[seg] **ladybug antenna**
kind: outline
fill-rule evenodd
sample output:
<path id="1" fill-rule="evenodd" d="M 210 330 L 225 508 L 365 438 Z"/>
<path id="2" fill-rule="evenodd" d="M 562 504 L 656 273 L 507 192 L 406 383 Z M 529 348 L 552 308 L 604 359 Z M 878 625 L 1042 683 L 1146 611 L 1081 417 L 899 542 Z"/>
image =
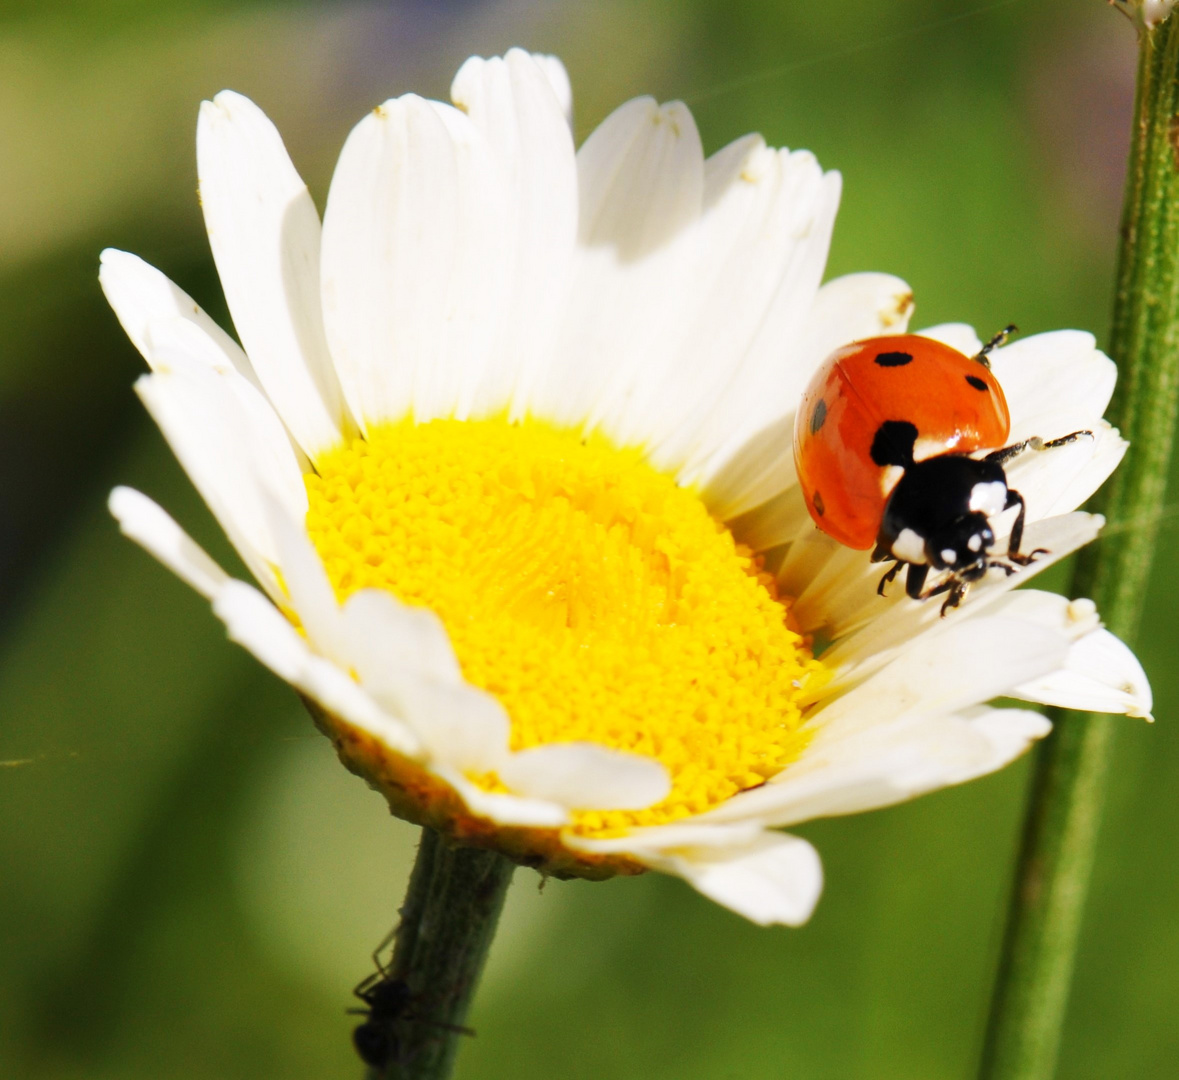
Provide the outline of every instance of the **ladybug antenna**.
<path id="1" fill-rule="evenodd" d="M 918 434 L 916 426 L 907 421 L 887 420 L 880 425 L 875 434 L 870 451 L 873 462 L 879 466 L 893 465 L 908 468 L 914 464 L 913 451 Z"/>
<path id="2" fill-rule="evenodd" d="M 1018 327 L 1013 324 L 1009 324 L 993 336 L 980 350 L 973 358 L 989 369 L 990 365 L 988 354 L 995 349 L 1003 346 L 1013 334 L 1019 333 Z"/>

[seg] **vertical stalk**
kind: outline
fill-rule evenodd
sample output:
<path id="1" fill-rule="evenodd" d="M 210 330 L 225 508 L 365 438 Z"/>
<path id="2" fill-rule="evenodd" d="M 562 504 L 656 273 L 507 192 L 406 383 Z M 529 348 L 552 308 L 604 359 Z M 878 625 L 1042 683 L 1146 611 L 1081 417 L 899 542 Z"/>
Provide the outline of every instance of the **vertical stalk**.
<path id="1" fill-rule="evenodd" d="M 404 1003 L 384 1014 L 378 1005 L 368 1022 L 383 1024 L 389 1041 L 384 1063 L 370 1070 L 372 1080 L 444 1080 L 451 1072 L 461 1039 L 469 1034 L 462 1026 L 489 950 L 515 865 L 496 852 L 473 848 L 451 847 L 430 828 L 424 829 L 402 912 L 392 959 L 385 982 L 405 985 Z"/>
<path id="2" fill-rule="evenodd" d="M 1140 27 L 1139 71 L 1110 350 L 1119 367 L 1119 382 L 1109 416 L 1133 445 L 1126 460 L 1095 502 L 1111 520 L 1126 527 L 1113 543 L 1098 544 L 1083 552 L 1077 564 L 1072 593 L 1095 598 L 1107 626 L 1129 643 L 1136 636 L 1157 536 L 1170 459 L 1179 379 L 1179 52 L 1179 18 Z M 1105 795 L 1108 768 L 1117 719 L 1058 712 L 1053 734 L 1040 750 L 980 1074 L 983 1080 L 1049 1080 L 1054 1074 Z"/>

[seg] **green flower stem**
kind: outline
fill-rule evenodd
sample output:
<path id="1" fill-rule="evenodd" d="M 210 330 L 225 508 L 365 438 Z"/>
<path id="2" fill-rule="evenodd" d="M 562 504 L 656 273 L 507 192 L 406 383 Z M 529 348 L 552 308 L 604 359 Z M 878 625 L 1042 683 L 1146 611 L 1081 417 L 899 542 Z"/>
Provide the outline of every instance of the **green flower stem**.
<path id="1" fill-rule="evenodd" d="M 1115 542 L 1093 545 L 1078 558 L 1073 595 L 1092 596 L 1109 628 L 1132 644 L 1139 625 L 1166 487 L 1179 383 L 1179 55 L 1179 18 L 1172 18 L 1151 29 L 1140 28 L 1140 64 L 1110 352 L 1119 365 L 1119 384 L 1109 415 L 1133 445 L 1130 454 L 1100 495 L 1097 508 L 1122 527 Z M 1055 1070 L 1084 906 L 1092 869 L 1117 718 L 1058 713 L 1053 734 L 1039 752 L 1023 844 L 980 1075 L 986 1080 L 1049 1080 Z"/>
<path id="2" fill-rule="evenodd" d="M 443 1080 L 451 1071 L 464 1033 L 461 1028 L 491 944 L 515 865 L 495 851 L 451 846 L 430 828 L 424 828 L 401 916 L 388 978 L 405 982 L 409 989 L 409 1006 L 388 1025 L 393 1045 L 385 1068 L 371 1071 L 369 1076 L 383 1080 Z"/>

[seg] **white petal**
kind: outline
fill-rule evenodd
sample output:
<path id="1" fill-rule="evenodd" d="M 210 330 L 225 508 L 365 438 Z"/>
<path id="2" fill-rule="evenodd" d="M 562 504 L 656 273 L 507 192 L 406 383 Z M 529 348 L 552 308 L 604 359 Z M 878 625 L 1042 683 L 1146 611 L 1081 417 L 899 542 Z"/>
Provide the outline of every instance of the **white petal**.
<path id="1" fill-rule="evenodd" d="M 503 706 L 492 696 L 462 681 L 453 652 L 435 615 L 399 605 L 394 597 L 370 592 L 363 599 L 351 598 L 348 606 L 341 609 L 317 553 L 301 529 L 285 518 L 277 507 L 271 506 L 271 525 L 280 554 L 284 585 L 313 646 L 345 671 L 355 671 L 365 691 L 389 713 L 400 718 L 415 733 L 430 758 L 460 770 L 483 772 L 496 770 L 507 754 L 510 724 Z M 410 641 L 415 632 L 424 634 L 422 641 Z M 419 659 L 427 662 L 423 668 L 415 664 Z"/>
<path id="2" fill-rule="evenodd" d="M 704 165 L 698 132 L 687 108 L 678 102 L 661 107 L 648 97 L 623 104 L 591 135 L 577 154 L 579 193 L 579 233 L 569 305 L 559 331 L 550 366 L 531 401 L 533 411 L 559 423 L 578 423 L 590 416 L 605 417 L 649 375 L 651 363 L 660 361 L 665 337 L 683 307 L 682 290 L 692 282 L 696 253 L 695 226 L 702 208 Z"/>
<path id="3" fill-rule="evenodd" d="M 893 582 L 887 598 L 881 598 L 875 591 L 885 566 L 869 562 L 867 554 L 845 548 L 814 530 L 817 561 L 825 556 L 826 562 L 815 566 L 811 579 L 799 578 L 789 555 L 779 575 L 779 586 L 784 594 L 799 596 L 792 610 L 805 632 L 821 632 L 837 640 L 823 659 L 843 671 L 859 663 L 878 663 L 914 637 L 920 630 L 983 614 L 992 601 L 1020 586 L 1095 538 L 1105 521 L 1100 516 L 1078 512 L 1031 523 L 1025 531 L 1023 551 L 1044 548 L 1048 553 L 1009 577 L 996 570 L 972 587 L 961 608 L 942 619 L 937 598 L 922 602 L 908 600 L 899 581 Z"/>
<path id="4" fill-rule="evenodd" d="M 533 53 L 532 57 L 543 71 L 558 102 L 567 123 L 572 125 L 573 97 L 570 79 L 562 61 L 555 55 Z"/>
<path id="5" fill-rule="evenodd" d="M 470 685 L 437 682 L 390 669 L 374 684 L 365 682 L 365 687 L 387 709 L 402 718 L 416 734 L 429 755 L 432 768 L 443 765 L 462 772 L 483 773 L 500 770 L 508 756 L 510 721 L 502 704 L 490 694 Z"/>
<path id="6" fill-rule="evenodd" d="M 835 278 L 817 290 L 795 344 L 779 341 L 777 358 L 764 343 L 766 382 L 763 393 L 778 397 L 781 415 L 751 433 L 748 414 L 740 417 L 741 428 L 707 464 L 704 495 L 714 514 L 726 520 L 746 512 L 796 484 L 792 447 L 794 416 L 797 401 L 817 366 L 838 346 L 859 338 L 904 332 L 913 306 L 911 289 L 903 280 L 888 274 L 861 273 Z"/>
<path id="7" fill-rule="evenodd" d="M 183 319 L 196 324 L 220 356 L 216 359 L 231 366 L 257 387 L 257 379 L 242 348 L 212 320 L 190 297 L 163 274 L 133 254 L 109 248 L 101 253 L 99 279 L 105 295 L 128 336 L 150 365 L 155 362 L 155 354 L 148 341 L 148 325 L 158 320 Z"/>
<path id="8" fill-rule="evenodd" d="M 622 441 L 649 444 L 652 462 L 668 471 L 708 459 L 717 446 L 735 438 L 732 421 L 747 422 L 748 415 L 717 417 L 727 399 L 748 392 L 751 382 L 762 388 L 758 407 L 764 411 L 777 401 L 776 412 L 789 412 L 795 404 L 787 378 L 792 359 L 783 348 L 773 357 L 772 373 L 760 370 L 757 343 L 767 322 L 787 318 L 797 325 L 805 316 L 821 275 L 829 237 L 826 227 L 831 185 L 810 152 L 768 149 L 758 136 L 747 136 L 719 152 L 705 163 L 704 213 L 698 226 L 699 267 L 691 291 L 684 294 L 684 310 L 673 327 L 662 366 L 653 363 L 646 393 L 625 403 L 629 414 L 612 418 L 611 428 L 622 431 Z M 689 466 L 684 480 L 694 480 Z"/>
<path id="9" fill-rule="evenodd" d="M 421 677 L 437 682 L 456 684 L 463 682 L 458 662 L 443 624 L 432 610 L 404 605 L 387 592 L 367 588 L 354 594 L 344 604 L 344 615 L 352 663 L 363 682 L 377 682 L 382 671 L 391 667 L 417 673 Z"/>
<path id="10" fill-rule="evenodd" d="M 158 373 L 138 379 L 136 388 L 184 468 L 256 578 L 277 596 L 273 569 L 279 560 L 261 498 L 260 478 L 265 475 L 267 487 L 275 491 L 292 517 L 305 514 L 306 494 L 286 436 L 268 432 L 256 422 L 258 418 L 243 405 L 243 393 L 258 393 L 230 368 L 217 370 L 184 354 L 160 350 Z"/>
<path id="11" fill-rule="evenodd" d="M 385 103 L 362 120 L 349 135 L 333 177 L 325 215 L 322 265 L 323 302 L 328 338 L 347 400 L 363 428 L 412 415 L 418 420 L 467 415 L 497 341 L 502 302 L 512 264 L 501 237 L 505 202 L 502 178 L 482 133 L 467 116 L 450 106 L 408 95 Z"/>
<path id="12" fill-rule="evenodd" d="M 821 863 L 813 847 L 803 839 L 787 835 L 764 833 L 748 845 L 734 849 L 698 848 L 643 860 L 654 869 L 680 876 L 705 896 L 760 925 L 801 925 L 808 920 L 822 890 L 823 879 Z"/>
<path id="13" fill-rule="evenodd" d="M 1005 466 L 1009 486 L 1019 492 L 1026 502 L 1029 519 L 1034 520 L 1072 511 L 1086 501 L 1112 473 L 1122 459 L 1129 446 L 1105 420 L 1089 424 L 1094 437 L 1082 437 L 1071 443 L 1041 451 L 1027 450 Z"/>
<path id="14" fill-rule="evenodd" d="M 850 690 L 819 706 L 814 722 L 818 730 L 811 747 L 852 736 L 866 728 L 879 728 L 896 718 L 945 716 L 1009 692 L 1012 688 L 1062 668 L 1074 633 L 1069 627 L 1050 628 L 1036 617 L 1026 617 L 1017 609 L 941 623 L 909 641 L 894 659 Z M 847 684 L 837 678 L 836 687 Z"/>
<path id="15" fill-rule="evenodd" d="M 1045 736 L 1052 727 L 1045 718 L 1029 710 L 985 708 L 965 711 L 962 715 L 917 718 L 898 723 L 865 726 L 857 738 L 811 744 L 800 760 L 763 787 L 737 795 L 715 811 L 703 816 L 700 823 L 752 821 L 784 827 L 817 818 L 858 813 L 893 805 L 944 787 L 955 785 L 998 770 L 1025 752 L 1032 742 Z"/>
<path id="16" fill-rule="evenodd" d="M 179 318 L 155 318 L 148 322 L 144 332 L 145 350 L 154 371 L 159 375 L 187 369 L 193 365 L 207 367 L 214 377 L 208 381 L 231 399 L 249 442 L 250 467 L 258 478 L 263 479 L 290 514 L 305 515 L 308 502 L 303 476 L 306 459 L 294 444 L 271 404 L 252 379 L 242 375 L 235 366 L 226 363 L 216 342 L 195 322 Z"/>
<path id="17" fill-rule="evenodd" d="M 915 331 L 918 335 L 936 340 L 948 345 L 967 356 L 976 356 L 981 349 L 983 344 L 972 326 L 964 323 L 945 323 Z"/>
<path id="18" fill-rule="evenodd" d="M 671 781 L 666 769 L 656 760 L 588 743 L 554 743 L 515 752 L 499 767 L 499 776 L 509 788 L 524 795 L 545 799 L 573 809 L 616 810 L 640 810 L 663 800 L 671 791 Z"/>
<path id="19" fill-rule="evenodd" d="M 278 675 L 315 700 L 330 713 L 365 730 L 396 752 L 409 756 L 417 756 L 421 748 L 412 733 L 398 720 L 382 710 L 347 674 L 330 662 L 312 653 L 303 639 L 277 609 L 256 590 L 241 582 L 231 581 L 219 591 L 214 601 L 214 612 L 225 622 L 230 639 L 240 644 Z"/>
<path id="20" fill-rule="evenodd" d="M 1091 632 L 1072 645 L 1063 669 L 1011 689 L 1011 696 L 1038 703 L 1083 711 L 1121 713 L 1134 717 L 1150 718 L 1153 701 L 1148 679 L 1133 652 L 1109 631 L 1102 629 Z"/>
<path id="21" fill-rule="evenodd" d="M 320 558 L 302 526 L 285 513 L 283 507 L 264 492 L 262 502 L 276 550 L 283 583 L 291 605 L 315 651 L 329 658 L 346 670 L 353 666 L 348 647 L 349 643 L 344 627 L 343 614 Z"/>
<path id="22" fill-rule="evenodd" d="M 1017 340 L 991 354 L 992 369 L 1003 387 L 1010 408 L 1012 424 L 1010 439 L 1012 443 L 1034 436 L 1053 438 L 1081 429 L 1092 429 L 1101 418 L 1113 393 L 1117 372 L 1113 362 L 1097 349 L 1092 334 L 1074 330 L 1061 330 Z"/>
<path id="23" fill-rule="evenodd" d="M 199 593 L 209 599 L 229 580 L 228 576 L 177 524 L 164 510 L 148 497 L 133 489 L 119 486 L 112 491 L 108 501 L 109 510 L 118 522 L 122 533 L 143 547 Z"/>
<path id="24" fill-rule="evenodd" d="M 517 397 L 517 413 L 521 413 L 538 370 L 551 360 L 553 335 L 566 298 L 578 225 L 578 192 L 574 145 L 562 104 L 554 94 L 546 66 L 564 72 L 556 58 L 538 58 L 514 48 L 503 58 L 470 58 L 460 69 L 451 88 L 452 98 L 483 134 L 505 183 L 504 222 L 507 241 L 501 272 L 505 280 L 500 339 L 471 410 L 477 416 L 501 411 L 514 393 Z"/>
<path id="25" fill-rule="evenodd" d="M 291 163 L 277 131 L 257 106 L 242 96 L 226 90 L 201 106 L 197 143 L 201 199 L 210 242 L 230 311 L 240 338 L 261 383 L 297 442 L 312 457 L 338 443 L 350 426 L 325 340 L 319 293 L 320 223 L 309 193 Z"/>
<path id="26" fill-rule="evenodd" d="M 705 823 L 699 817 L 673 824 L 635 829 L 622 836 L 603 838 L 582 836 L 570 830 L 562 835 L 562 843 L 573 849 L 598 854 L 630 853 L 640 859 L 683 848 L 731 848 L 744 847 L 756 839 L 763 831 L 761 824 L 755 821 L 743 821 L 731 824 Z"/>
<path id="27" fill-rule="evenodd" d="M 459 771 L 448 766 L 436 766 L 431 770 L 457 792 L 471 812 L 501 825 L 543 828 L 556 828 L 568 823 L 569 815 L 564 807 L 543 800 L 522 798 L 513 795 L 486 792 L 465 778 Z"/>

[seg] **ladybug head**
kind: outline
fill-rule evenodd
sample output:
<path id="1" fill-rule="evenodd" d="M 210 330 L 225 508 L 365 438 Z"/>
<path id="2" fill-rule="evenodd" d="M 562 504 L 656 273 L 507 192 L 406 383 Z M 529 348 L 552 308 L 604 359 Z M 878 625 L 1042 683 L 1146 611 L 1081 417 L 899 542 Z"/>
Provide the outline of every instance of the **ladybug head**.
<path id="1" fill-rule="evenodd" d="M 926 539 L 926 553 L 930 563 L 936 570 L 949 570 L 962 581 L 976 581 L 985 574 L 988 551 L 996 541 L 986 514 L 980 511 L 973 511 L 959 517 Z"/>

